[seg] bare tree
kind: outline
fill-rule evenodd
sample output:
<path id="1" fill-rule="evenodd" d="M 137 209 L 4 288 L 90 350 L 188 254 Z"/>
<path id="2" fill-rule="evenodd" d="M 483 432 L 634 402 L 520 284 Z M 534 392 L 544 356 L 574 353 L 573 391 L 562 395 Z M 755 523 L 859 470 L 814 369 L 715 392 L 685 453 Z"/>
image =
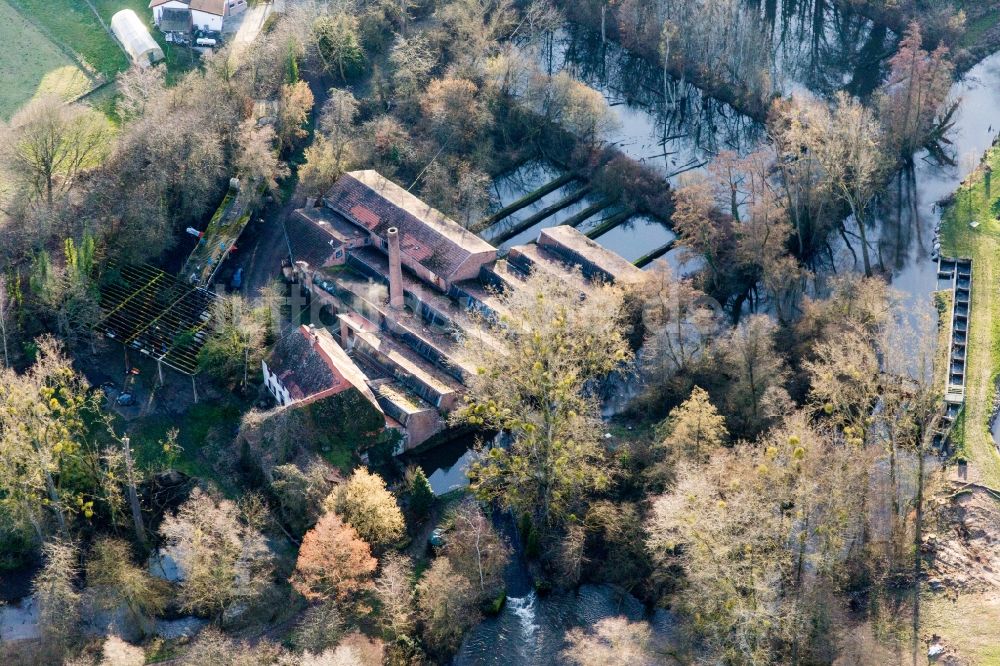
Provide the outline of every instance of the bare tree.
<path id="1" fill-rule="evenodd" d="M 45 563 L 32 581 L 32 589 L 39 607 L 39 624 L 46 639 L 61 645 L 69 640 L 78 628 L 81 594 L 76 590 L 75 582 L 79 572 L 78 559 L 79 555 L 76 545 L 69 541 L 54 540 L 45 543 L 42 548 Z"/>
<path id="2" fill-rule="evenodd" d="M 758 433 L 787 408 L 790 401 L 783 385 L 786 374 L 785 362 L 775 348 L 776 325 L 767 315 L 752 315 L 733 330 L 721 347 L 734 379 L 729 388 L 728 397 L 732 431 L 748 436 Z"/>
<path id="3" fill-rule="evenodd" d="M 225 611 L 238 601 L 248 602 L 256 598 L 268 581 L 271 569 L 271 554 L 266 541 L 252 517 L 241 511 L 237 505 L 228 500 L 216 500 L 199 489 L 195 489 L 176 514 L 165 518 L 160 531 L 166 541 L 166 548 L 184 573 L 180 593 L 181 605 L 187 610 L 207 613 L 221 623 Z"/>
<path id="4" fill-rule="evenodd" d="M 444 551 L 458 572 L 464 575 L 479 588 L 479 594 L 484 600 L 496 594 L 503 584 L 503 573 L 510 556 L 510 550 L 503 538 L 499 535 L 476 502 L 468 499 L 458 507 L 452 516 L 453 528 L 447 540 Z"/>
<path id="5" fill-rule="evenodd" d="M 169 585 L 163 580 L 153 577 L 145 569 L 134 565 L 132 550 L 124 540 L 105 538 L 96 542 L 92 548 L 87 566 L 87 585 L 94 589 L 101 605 L 108 610 L 113 610 L 124 604 L 132 618 L 145 634 L 151 631 L 151 619 L 163 612 L 168 599 Z"/>
<path id="6" fill-rule="evenodd" d="M 278 180 L 287 177 L 289 172 L 287 167 L 280 162 L 277 153 L 277 138 L 274 128 L 266 125 L 259 128 L 252 120 L 247 120 L 240 127 L 238 137 L 238 150 L 234 163 L 237 173 L 248 181 L 255 192 L 258 183 L 262 184 L 272 193 L 278 192 Z"/>
<path id="7" fill-rule="evenodd" d="M 141 67 L 136 65 L 119 75 L 116 81 L 118 96 L 116 107 L 119 117 L 127 121 L 143 117 L 150 102 L 165 90 L 165 68 L 159 67 Z"/>
<path id="8" fill-rule="evenodd" d="M 446 655 L 454 651 L 459 645 L 464 632 L 479 620 L 479 612 L 476 602 L 477 596 L 471 581 L 455 571 L 448 558 L 436 558 L 423 576 L 417 586 L 419 615 L 423 629 L 424 640 L 431 650 L 440 655 Z"/>
<path id="9" fill-rule="evenodd" d="M 32 199 L 42 198 L 51 207 L 55 197 L 72 189 L 81 173 L 98 165 L 109 151 L 113 134 L 110 124 L 100 113 L 81 105 L 68 104 L 54 96 L 43 96 L 35 99 L 12 117 L 4 142 L 11 171 L 29 188 Z"/>
<path id="10" fill-rule="evenodd" d="M 591 629 L 573 628 L 567 635 L 568 646 L 561 654 L 568 662 L 577 666 L 651 666 L 664 663 L 663 656 L 655 650 L 650 625 L 645 622 L 632 622 L 620 616 L 601 620 Z"/>
<path id="11" fill-rule="evenodd" d="M 414 607 L 413 566 L 409 558 L 392 552 L 382 561 L 380 573 L 375 582 L 375 593 L 380 603 L 379 622 L 393 637 L 411 636 L 414 626 Z"/>
<path id="12" fill-rule="evenodd" d="M 2 338 L 2 345 L 4 366 L 10 366 L 10 361 L 8 346 L 8 316 L 13 304 L 8 298 L 6 280 L 0 280 L 0 338 Z"/>

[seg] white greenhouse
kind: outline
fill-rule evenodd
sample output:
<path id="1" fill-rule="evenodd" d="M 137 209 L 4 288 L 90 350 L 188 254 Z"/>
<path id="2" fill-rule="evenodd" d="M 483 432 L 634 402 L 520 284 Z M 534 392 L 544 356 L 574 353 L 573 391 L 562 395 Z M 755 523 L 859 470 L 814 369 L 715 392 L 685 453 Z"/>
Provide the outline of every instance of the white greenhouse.
<path id="1" fill-rule="evenodd" d="M 132 9 L 125 9 L 114 14 L 111 20 L 111 28 L 117 38 L 133 61 L 143 67 L 148 66 L 164 58 L 164 53 L 152 36 L 147 28 Z"/>

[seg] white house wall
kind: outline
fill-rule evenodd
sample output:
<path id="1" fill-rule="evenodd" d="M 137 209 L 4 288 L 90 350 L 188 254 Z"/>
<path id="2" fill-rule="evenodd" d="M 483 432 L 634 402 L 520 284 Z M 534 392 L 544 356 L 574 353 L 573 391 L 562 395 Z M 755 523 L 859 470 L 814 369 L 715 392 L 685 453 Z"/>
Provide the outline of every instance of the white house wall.
<path id="1" fill-rule="evenodd" d="M 262 368 L 266 386 L 279 405 L 287 405 L 292 402 L 291 397 L 287 389 L 281 383 L 275 373 L 271 373 L 265 361 L 262 361 Z"/>
<path id="2" fill-rule="evenodd" d="M 223 17 L 218 15 L 213 14 L 197 10 L 191 10 L 192 20 L 194 27 L 198 29 L 205 30 L 216 31 L 221 32 L 223 27 Z"/>

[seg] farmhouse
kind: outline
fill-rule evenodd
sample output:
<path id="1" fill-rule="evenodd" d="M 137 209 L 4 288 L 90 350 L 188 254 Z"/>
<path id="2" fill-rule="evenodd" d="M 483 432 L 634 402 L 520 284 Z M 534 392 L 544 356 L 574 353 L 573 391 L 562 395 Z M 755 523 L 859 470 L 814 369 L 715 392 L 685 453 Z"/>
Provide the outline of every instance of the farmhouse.
<path id="1" fill-rule="evenodd" d="M 401 425 L 383 412 L 363 373 L 327 330 L 308 326 L 288 328 L 276 344 L 272 352 L 262 363 L 265 386 L 278 403 L 279 409 L 266 415 L 265 420 L 273 444 L 292 432 L 312 432 L 305 440 L 315 443 L 321 450 L 347 449 L 363 450 L 381 441 L 398 441 L 398 437 L 390 433 L 399 431 Z"/>
<path id="2" fill-rule="evenodd" d="M 644 272 L 569 226 L 546 229 L 538 243 L 511 248 L 506 260 L 497 260 L 497 249 L 374 171 L 344 173 L 322 200 L 322 206 L 300 209 L 289 220 L 287 229 L 295 266 L 293 273 L 318 305 L 335 315 L 331 336 L 362 373 L 384 414 L 402 427 L 402 450 L 416 447 L 446 429 L 446 415 L 460 404 L 466 379 L 475 372 L 461 353 L 461 341 L 472 327 L 471 314 L 474 310 L 489 316 L 504 314 L 498 290 L 518 289 L 531 270 L 542 270 L 579 286 L 582 295 L 593 289 L 593 281 L 631 283 L 644 278 Z M 497 343 L 477 333 L 477 340 L 486 345 Z"/>
<path id="3" fill-rule="evenodd" d="M 193 29 L 208 32 L 222 32 L 229 17 L 242 13 L 247 7 L 246 0 L 150 0 L 149 7 L 153 13 L 154 23 L 163 30 L 164 10 L 187 10 L 190 14 L 190 19 Z"/>
<path id="4" fill-rule="evenodd" d="M 152 37 L 146 27 L 132 9 L 125 9 L 114 14 L 111 20 L 111 28 L 115 36 L 129 55 L 132 61 L 144 67 L 149 66 L 165 57 L 162 50 Z"/>

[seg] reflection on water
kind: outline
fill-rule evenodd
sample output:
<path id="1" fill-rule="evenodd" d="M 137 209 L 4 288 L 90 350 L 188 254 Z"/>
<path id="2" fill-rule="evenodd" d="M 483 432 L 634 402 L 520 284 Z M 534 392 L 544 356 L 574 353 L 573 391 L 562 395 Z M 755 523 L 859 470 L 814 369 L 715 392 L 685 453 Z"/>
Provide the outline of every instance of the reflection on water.
<path id="1" fill-rule="evenodd" d="M 779 87 L 786 95 L 797 90 L 806 89 L 823 96 L 829 96 L 842 89 L 853 95 L 866 98 L 873 92 L 883 78 L 888 57 L 894 52 L 898 38 L 894 33 L 832 0 L 744 0 L 745 5 L 758 11 L 769 31 L 775 71 L 774 75 Z"/>
<path id="2" fill-rule="evenodd" d="M 927 295 L 937 287 L 936 264 L 931 258 L 935 226 L 940 222 L 941 211 L 936 204 L 951 195 L 979 162 L 981 156 L 990 146 L 1000 127 L 1000 58 L 999 52 L 978 64 L 951 88 L 951 97 L 963 100 L 955 116 L 955 131 L 949 136 L 957 167 L 947 167 L 936 164 L 924 154 L 918 155 L 912 173 L 900 173 L 893 183 L 876 223 L 879 229 L 878 254 L 885 268 L 891 272 L 893 286 L 905 294 L 912 308 L 922 308 L 930 313 L 933 305 Z"/>
<path id="3" fill-rule="evenodd" d="M 513 203 L 563 175 L 561 170 L 547 162 L 540 160 L 532 160 L 496 178 L 491 187 L 491 213 Z M 603 200 L 599 194 L 590 193 L 500 243 L 499 247 L 503 249 L 536 241 L 539 233 L 543 229 L 568 222 L 573 217 Z M 489 242 L 494 242 L 496 237 L 531 216 L 577 192 L 583 183 L 573 182 L 559 188 L 506 217 L 485 230 L 480 235 Z M 621 204 L 613 204 L 597 211 L 577 223 L 577 228 L 585 234 L 622 210 Z M 654 242 L 666 231 L 662 224 L 658 224 L 661 232 L 652 227 L 648 238 L 641 242 Z"/>
<path id="4" fill-rule="evenodd" d="M 671 250 L 664 256 L 664 260 L 668 263 L 674 276 L 683 277 L 687 277 L 696 273 L 704 267 L 706 263 L 703 256 L 699 255 L 692 255 L 690 251 L 683 247 L 679 247 Z"/>
<path id="5" fill-rule="evenodd" d="M 474 437 L 469 436 L 456 439 L 439 445 L 417 454 L 407 456 L 407 461 L 417 464 L 424 472 L 435 495 L 440 495 L 469 486 L 467 471 L 471 462 L 475 460 L 476 454 L 474 449 L 476 442 Z"/>
<path id="6" fill-rule="evenodd" d="M 703 165 L 721 150 L 747 151 L 755 147 L 762 136 L 761 125 L 724 103 L 709 96 L 693 85 L 665 78 L 660 68 L 611 42 L 601 43 L 600 35 L 573 24 L 568 24 L 563 30 L 558 31 L 539 53 L 539 64 L 543 71 L 553 74 L 564 70 L 603 95 L 620 120 L 620 126 L 606 135 L 605 139 L 636 160 L 654 166 L 673 181 L 680 172 Z"/>
<path id="7" fill-rule="evenodd" d="M 623 224 L 594 239 L 604 247 L 617 253 L 629 261 L 634 262 L 645 255 L 675 239 L 676 235 L 661 222 L 648 216 L 637 215 L 630 218 Z"/>
<path id="8" fill-rule="evenodd" d="M 494 179 L 490 192 L 491 198 L 490 213 L 494 213 L 559 177 L 563 173 L 558 168 L 544 160 L 531 160 L 519 166 L 515 169 Z"/>

